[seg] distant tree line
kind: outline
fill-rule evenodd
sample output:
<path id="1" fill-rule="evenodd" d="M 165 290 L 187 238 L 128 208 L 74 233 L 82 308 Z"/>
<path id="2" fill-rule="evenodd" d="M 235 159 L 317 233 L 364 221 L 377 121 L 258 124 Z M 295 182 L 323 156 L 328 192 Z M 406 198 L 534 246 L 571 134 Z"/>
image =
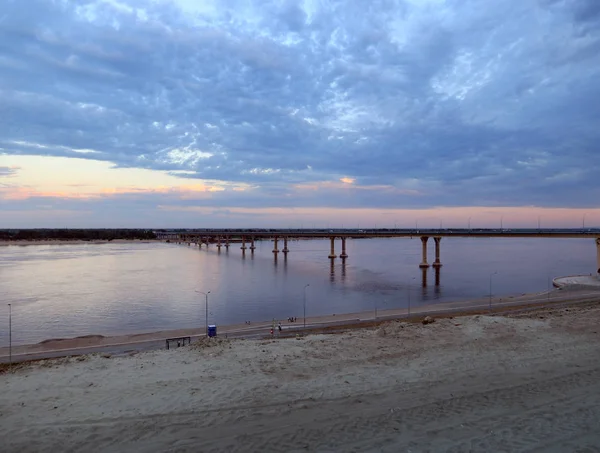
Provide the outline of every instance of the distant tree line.
<path id="1" fill-rule="evenodd" d="M 136 229 L 11 229 L 9 230 L 0 230 L 0 240 L 82 240 L 86 241 L 101 240 L 111 240 L 118 239 L 133 240 L 138 239 L 142 240 L 156 239 L 156 235 L 152 230 Z"/>

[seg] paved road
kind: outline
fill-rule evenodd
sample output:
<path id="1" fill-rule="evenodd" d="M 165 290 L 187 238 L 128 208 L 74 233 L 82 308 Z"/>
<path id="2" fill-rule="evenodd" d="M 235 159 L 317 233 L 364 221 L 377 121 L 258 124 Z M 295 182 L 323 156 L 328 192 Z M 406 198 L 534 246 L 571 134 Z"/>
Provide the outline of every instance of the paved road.
<path id="1" fill-rule="evenodd" d="M 16 363 L 31 360 L 37 360 L 98 353 L 107 353 L 113 355 L 124 355 L 135 352 L 141 352 L 166 348 L 165 338 L 152 340 L 140 341 L 109 345 L 103 345 L 46 351 L 23 354 L 16 354 L 12 356 L 13 363 Z M 248 339 L 264 337 L 268 335 L 268 327 L 262 325 L 224 334 L 220 337 L 226 336 L 228 338 L 244 338 Z M 303 331 L 303 326 L 284 326 L 284 333 Z M 306 328 L 323 327 L 326 325 L 335 325 L 341 323 L 328 323 L 326 324 L 316 324 L 312 325 L 308 324 Z M 7 356 L 0 356 L 0 363 L 9 363 L 11 357 Z M 196 335 L 191 337 L 192 341 L 205 337 L 205 335 Z"/>

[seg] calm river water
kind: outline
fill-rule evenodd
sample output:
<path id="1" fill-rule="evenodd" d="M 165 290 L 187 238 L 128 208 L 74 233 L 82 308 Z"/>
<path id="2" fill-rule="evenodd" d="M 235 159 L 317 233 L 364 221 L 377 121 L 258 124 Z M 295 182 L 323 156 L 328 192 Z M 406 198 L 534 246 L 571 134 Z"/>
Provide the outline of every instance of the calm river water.
<path id="1" fill-rule="evenodd" d="M 12 304 L 13 344 L 33 343 L 46 339 L 92 334 L 107 335 L 204 326 L 204 296 L 194 291 L 209 291 L 209 322 L 222 325 L 302 315 L 305 284 L 310 284 L 306 291 L 308 316 L 379 309 L 406 307 L 410 296 L 412 306 L 488 296 L 491 273 L 494 295 L 517 294 L 547 290 L 549 278 L 562 275 L 585 274 L 595 271 L 595 244 L 591 239 L 533 239 L 445 238 L 441 244 L 441 260 L 443 264 L 436 283 L 436 271 L 430 267 L 426 272 L 426 283 L 419 268 L 421 244 L 418 238 L 347 240 L 348 258 L 344 267 L 339 257 L 331 268 L 328 258 L 329 240 L 291 241 L 289 258 L 274 261 L 271 242 L 258 242 L 253 257 L 248 251 L 243 259 L 239 244 L 233 244 L 229 251 L 218 253 L 214 245 L 209 249 L 162 243 L 125 243 L 22 246 L 0 246 L 0 297 L 4 303 L 0 307 L 0 346 L 8 343 L 8 303 Z M 433 261 L 433 241 L 429 240 L 429 262 Z"/>

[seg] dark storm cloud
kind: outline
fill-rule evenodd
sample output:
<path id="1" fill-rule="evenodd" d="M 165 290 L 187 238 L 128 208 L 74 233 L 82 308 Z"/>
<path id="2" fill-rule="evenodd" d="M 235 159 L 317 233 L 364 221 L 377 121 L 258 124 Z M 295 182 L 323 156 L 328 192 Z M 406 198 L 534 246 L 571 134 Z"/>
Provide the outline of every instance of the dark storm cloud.
<path id="1" fill-rule="evenodd" d="M 114 162 L 117 166 L 193 172 L 182 176 L 260 185 L 253 193 L 229 192 L 204 203 L 252 206 L 294 205 L 423 207 L 445 205 L 520 205 L 563 206 L 596 204 L 600 194 L 599 120 L 600 116 L 600 10 L 595 0 L 485 1 L 344 1 L 318 2 L 270 1 L 201 3 L 205 10 L 196 9 L 201 2 L 91 1 L 78 2 L 30 0 L 26 9 L 20 1 L 3 1 L 0 10 L 0 149 L 9 154 L 73 156 Z M 316 198 L 288 185 L 338 179 L 343 176 L 356 178 L 356 184 L 392 187 L 381 191 L 320 189 Z"/>

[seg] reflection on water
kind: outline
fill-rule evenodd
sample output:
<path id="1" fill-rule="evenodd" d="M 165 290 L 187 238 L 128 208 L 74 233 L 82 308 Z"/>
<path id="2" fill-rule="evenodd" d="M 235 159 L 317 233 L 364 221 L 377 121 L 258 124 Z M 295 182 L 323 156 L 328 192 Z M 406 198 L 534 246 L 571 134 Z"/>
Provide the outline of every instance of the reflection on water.
<path id="1" fill-rule="evenodd" d="M 583 239 L 518 239 L 454 238 L 445 240 L 441 247 L 442 276 L 440 268 L 418 269 L 421 258 L 421 240 L 398 239 L 347 240 L 348 259 L 327 259 L 331 246 L 328 240 L 289 241 L 289 255 L 277 256 L 270 241 L 256 241 L 256 252 L 240 250 L 240 244 L 232 244 L 232 249 L 156 243 L 116 244 L 78 244 L 58 246 L 0 247 L 0 293 L 5 304 L 13 304 L 14 344 L 40 341 L 49 338 L 93 334 L 113 334 L 204 326 L 203 302 L 194 291 L 211 291 L 209 323 L 226 324 L 302 315 L 303 306 L 303 287 L 310 284 L 307 300 L 308 316 L 379 309 L 388 309 L 488 296 L 490 275 L 496 271 L 493 280 L 495 296 L 546 290 L 550 277 L 592 272 L 596 270 L 594 241 Z M 0 345 L 7 341 L 7 311 L 0 306 Z"/>
<path id="2" fill-rule="evenodd" d="M 438 299 L 440 298 L 442 293 L 441 290 L 440 280 L 441 278 L 441 267 L 434 267 L 435 276 L 435 280 L 434 293 L 436 297 L 434 298 Z"/>
<path id="3" fill-rule="evenodd" d="M 329 270 L 330 277 L 330 281 L 331 283 L 335 283 L 335 259 L 331 258 L 329 259 L 330 263 L 330 272 Z"/>

